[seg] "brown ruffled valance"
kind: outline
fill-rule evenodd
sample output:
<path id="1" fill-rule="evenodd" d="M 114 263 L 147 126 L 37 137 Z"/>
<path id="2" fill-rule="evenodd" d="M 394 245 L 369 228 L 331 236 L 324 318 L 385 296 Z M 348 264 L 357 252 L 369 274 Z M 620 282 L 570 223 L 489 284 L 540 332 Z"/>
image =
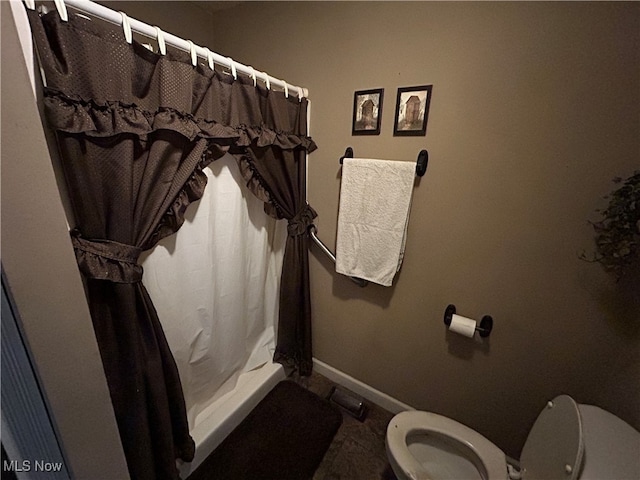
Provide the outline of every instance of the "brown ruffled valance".
<path id="1" fill-rule="evenodd" d="M 82 134 L 90 138 L 104 138 L 122 134 L 132 134 L 142 141 L 146 141 L 149 135 L 156 131 L 167 130 L 180 134 L 190 141 L 200 138 L 207 140 L 208 148 L 197 166 L 164 215 L 144 249 L 152 248 L 161 239 L 177 231 L 184 222 L 184 214 L 189 204 L 201 198 L 207 181 L 206 175 L 202 170 L 212 161 L 219 158 L 231 149 L 237 152 L 246 152 L 248 147 L 253 146 L 260 148 L 275 147 L 284 150 L 300 149 L 311 152 L 318 148 L 315 142 L 308 136 L 261 126 L 240 125 L 233 127 L 165 107 L 159 108 L 157 112 L 147 111 L 134 104 L 124 104 L 118 101 L 98 101 L 72 97 L 52 88 L 46 88 L 44 100 L 45 112 L 49 124 L 58 131 L 73 134 Z M 253 166 L 250 155 L 237 154 L 239 167 L 248 187 L 258 198 L 265 202 L 265 212 L 275 218 L 285 218 L 284 214 L 279 210 L 278 203 L 272 199 L 265 187 L 266 183 Z"/>
<path id="2" fill-rule="evenodd" d="M 309 152 L 314 151 L 317 147 L 314 141 L 308 136 L 280 130 L 275 130 L 264 125 L 256 126 L 240 125 L 230 126 L 204 118 L 198 118 L 186 112 L 181 112 L 169 107 L 160 107 L 155 113 L 145 110 L 134 104 L 124 104 L 118 101 L 104 101 L 99 103 L 94 100 L 87 100 L 79 98 L 73 98 L 52 89 L 46 89 L 44 101 L 46 116 L 54 129 L 70 133 L 83 133 L 90 137 L 107 137 L 123 133 L 130 133 L 144 138 L 153 131 L 162 130 L 172 130 L 191 140 L 200 137 L 239 147 L 246 147 L 253 144 L 259 147 L 276 146 L 285 150 L 301 148 Z"/>

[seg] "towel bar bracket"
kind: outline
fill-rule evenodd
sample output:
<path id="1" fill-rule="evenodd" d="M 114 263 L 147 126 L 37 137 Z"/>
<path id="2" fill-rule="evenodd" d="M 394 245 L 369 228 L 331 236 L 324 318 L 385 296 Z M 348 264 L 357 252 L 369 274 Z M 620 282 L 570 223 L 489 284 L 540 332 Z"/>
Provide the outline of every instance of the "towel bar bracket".
<path id="1" fill-rule="evenodd" d="M 422 177 L 426 172 L 428 164 L 428 151 L 423 149 L 420 152 L 418 156 L 416 168 L 416 176 Z"/>
<path id="2" fill-rule="evenodd" d="M 346 151 L 345 149 L 345 154 L 341 157 L 340 158 L 339 162 L 342 166 L 344 158 L 353 158 L 354 153 L 352 147 L 347 147 Z"/>

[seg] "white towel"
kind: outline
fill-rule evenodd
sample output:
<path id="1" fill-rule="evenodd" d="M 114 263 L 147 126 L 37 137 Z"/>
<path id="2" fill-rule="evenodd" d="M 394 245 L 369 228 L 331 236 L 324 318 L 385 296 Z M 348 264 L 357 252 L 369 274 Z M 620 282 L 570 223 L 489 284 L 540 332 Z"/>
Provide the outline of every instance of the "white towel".
<path id="1" fill-rule="evenodd" d="M 360 278 L 386 286 L 391 286 L 394 277 L 402 264 L 416 167 L 414 162 L 344 158 L 340 196 L 336 251 L 336 271 L 341 274 Z"/>

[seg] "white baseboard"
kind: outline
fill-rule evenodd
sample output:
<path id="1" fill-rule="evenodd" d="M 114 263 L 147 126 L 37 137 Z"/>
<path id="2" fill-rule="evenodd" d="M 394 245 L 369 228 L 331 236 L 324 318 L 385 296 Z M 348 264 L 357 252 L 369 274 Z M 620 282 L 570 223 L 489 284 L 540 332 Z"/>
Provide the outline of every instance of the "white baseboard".
<path id="1" fill-rule="evenodd" d="M 394 414 L 409 410 L 414 410 L 416 409 L 364 383 L 329 365 L 315 358 L 313 360 L 315 371 L 321 375 L 368 400 Z"/>

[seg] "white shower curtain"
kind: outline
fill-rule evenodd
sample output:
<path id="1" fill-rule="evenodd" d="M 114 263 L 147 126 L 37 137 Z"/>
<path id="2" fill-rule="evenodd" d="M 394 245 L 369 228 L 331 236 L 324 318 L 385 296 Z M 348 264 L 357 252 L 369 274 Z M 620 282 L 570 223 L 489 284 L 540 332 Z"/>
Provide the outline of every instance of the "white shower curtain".
<path id="1" fill-rule="evenodd" d="M 144 275 L 143 281 L 155 306 L 178 367 L 184 392 L 190 428 L 194 428 L 196 416 L 221 395 L 232 389 L 239 374 L 271 361 L 275 347 L 275 331 L 278 314 L 278 294 L 286 234 L 286 222 L 273 220 L 264 213 L 263 204 L 245 187 L 234 158 L 228 155 L 212 163 L 206 170 L 208 181 L 203 198 L 188 208 L 185 223 L 177 234 L 164 239 L 143 260 Z"/>

